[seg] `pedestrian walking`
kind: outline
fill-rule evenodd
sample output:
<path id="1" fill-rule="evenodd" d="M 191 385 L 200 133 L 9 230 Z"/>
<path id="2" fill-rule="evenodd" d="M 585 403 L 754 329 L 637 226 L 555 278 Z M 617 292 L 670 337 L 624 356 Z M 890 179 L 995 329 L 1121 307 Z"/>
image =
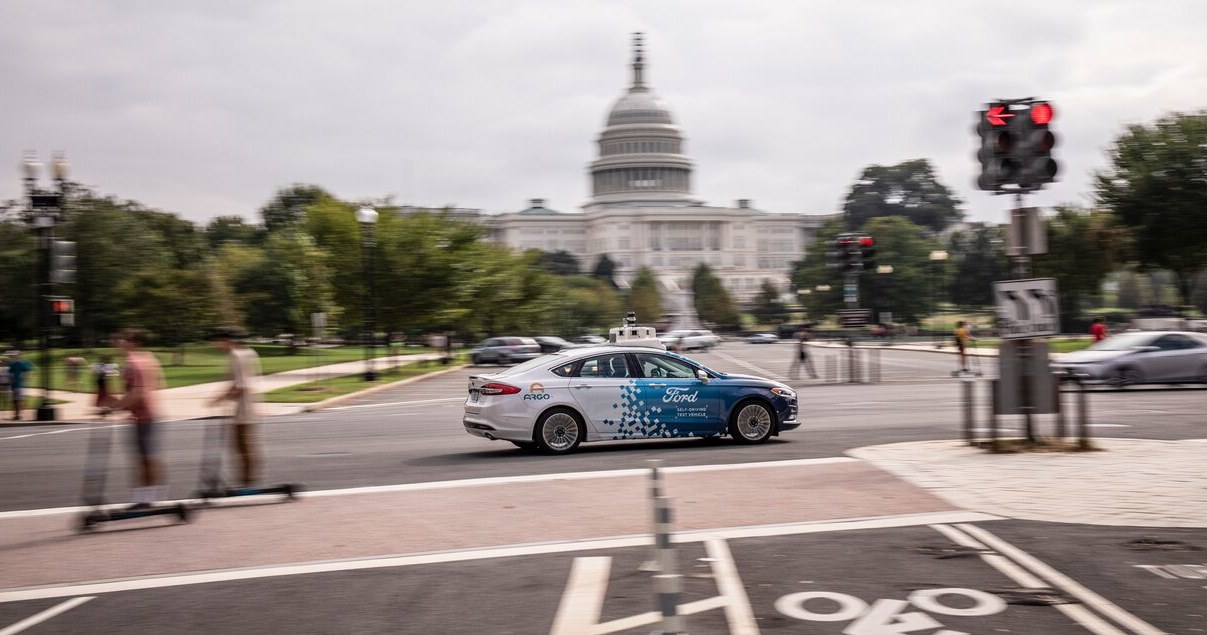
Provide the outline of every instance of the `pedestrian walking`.
<path id="1" fill-rule="evenodd" d="M 66 378 L 65 383 L 65 388 L 70 391 L 76 391 L 79 389 L 81 377 L 86 363 L 86 359 L 78 355 L 72 355 L 64 359 L 65 373 Z"/>
<path id="2" fill-rule="evenodd" d="M 233 440 L 233 449 L 240 459 L 241 488 L 252 488 L 258 482 L 261 463 L 257 435 L 260 363 L 257 353 L 242 342 L 242 335 L 233 329 L 220 329 L 209 338 L 218 348 L 228 353 L 228 374 L 230 386 L 209 402 L 212 408 L 230 401 L 234 408 L 228 437 Z"/>
<path id="3" fill-rule="evenodd" d="M 119 376 L 119 370 L 118 365 L 112 362 L 112 356 L 104 355 L 100 357 L 99 362 L 92 365 L 91 370 L 95 391 L 95 407 L 99 409 L 111 406 L 114 399 L 110 387 L 110 378 Z"/>
<path id="4" fill-rule="evenodd" d="M 1105 324 L 1105 320 L 1102 316 L 1094 318 L 1090 328 L 1090 333 L 1096 343 L 1110 336 Z"/>
<path id="5" fill-rule="evenodd" d="M 818 379 L 810 354 L 810 347 L 809 343 L 813 338 L 811 327 L 806 326 L 799 331 L 792 363 L 789 370 L 789 375 L 791 379 L 799 379 L 800 370 L 803 366 L 810 378 L 814 379 Z"/>
<path id="6" fill-rule="evenodd" d="M 962 320 L 957 323 L 954 333 L 954 339 L 957 350 L 958 350 L 960 369 L 965 372 L 969 371 L 966 348 L 968 341 L 976 339 L 972 335 L 970 330 L 966 322 Z"/>
<path id="7" fill-rule="evenodd" d="M 123 373 L 125 393 L 110 406 L 102 407 L 101 414 L 105 415 L 114 410 L 124 410 L 130 413 L 131 439 L 138 466 L 138 480 L 133 492 L 133 509 L 148 509 L 154 501 L 163 499 L 166 492 L 162 479 L 162 466 L 158 457 L 157 434 L 158 421 L 162 414 L 154 391 L 164 386 L 162 370 L 158 361 L 151 352 L 144 350 L 149 338 L 147 331 L 129 328 L 122 331 L 116 339 L 125 356 Z"/>
<path id="8" fill-rule="evenodd" d="M 11 390 L 13 410 L 13 421 L 21 421 L 21 410 L 23 409 L 24 391 L 27 376 L 31 374 L 35 368 L 34 364 L 29 360 L 24 358 L 23 353 L 17 349 L 9 353 L 8 371 Z"/>

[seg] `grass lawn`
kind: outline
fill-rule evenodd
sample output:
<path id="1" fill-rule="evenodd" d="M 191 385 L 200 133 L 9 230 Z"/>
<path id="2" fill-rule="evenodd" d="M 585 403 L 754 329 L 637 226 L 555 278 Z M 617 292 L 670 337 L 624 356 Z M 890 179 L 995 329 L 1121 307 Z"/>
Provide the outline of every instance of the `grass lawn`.
<path id="1" fill-rule="evenodd" d="M 168 388 L 220 381 L 226 378 L 227 368 L 226 355 L 207 343 L 197 343 L 184 346 L 184 364 L 173 364 L 177 349 L 156 347 L 151 348 L 162 364 Z M 256 344 L 251 346 L 259 354 L 263 373 L 270 374 L 322 365 L 363 360 L 363 348 L 358 346 L 314 349 L 300 348 L 296 354 L 290 355 L 288 346 Z M 122 356 L 118 349 L 97 348 L 90 351 L 79 349 L 56 349 L 52 351 L 54 365 L 52 377 L 54 389 L 66 390 L 66 375 L 62 360 L 74 354 L 82 355 L 89 365 L 98 361 L 102 355 L 110 355 L 115 363 L 121 364 Z M 81 392 L 95 392 L 89 373 L 85 372 L 81 384 L 74 389 Z M 395 348 L 398 354 L 415 354 L 429 352 L 429 348 Z M 36 350 L 26 351 L 26 357 L 38 365 L 42 362 L 40 355 Z M 32 383 L 41 386 L 40 371 L 36 369 Z M 378 348 L 379 355 L 384 355 L 384 349 Z"/>
<path id="2" fill-rule="evenodd" d="M 420 362 L 401 366 L 383 373 L 377 382 L 366 382 L 361 374 L 343 376 L 332 379 L 295 385 L 271 391 L 263 395 L 264 402 L 287 403 L 314 403 L 333 397 L 355 392 L 379 385 L 394 382 L 440 371 L 468 361 L 468 354 L 462 353 L 457 355 L 452 365 L 444 365 L 437 362 Z"/>

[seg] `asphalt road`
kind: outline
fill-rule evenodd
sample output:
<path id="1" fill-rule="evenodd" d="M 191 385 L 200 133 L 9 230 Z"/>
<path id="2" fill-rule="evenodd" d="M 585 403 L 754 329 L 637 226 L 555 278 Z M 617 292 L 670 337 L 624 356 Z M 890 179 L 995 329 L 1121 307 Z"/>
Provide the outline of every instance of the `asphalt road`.
<path id="1" fill-rule="evenodd" d="M 961 404 L 957 379 L 951 377 L 955 356 L 929 352 L 881 351 L 881 384 L 824 383 L 827 366 L 842 367 L 843 349 L 821 349 L 815 354 L 823 379 L 789 382 L 799 387 L 803 427 L 761 446 L 738 446 L 723 441 L 669 440 L 587 444 L 574 455 L 554 458 L 522 451 L 505 442 L 490 442 L 464 433 L 460 421 L 467 376 L 492 369 L 468 369 L 384 392 L 319 413 L 273 418 L 262 426 L 269 482 L 300 482 L 309 490 L 485 477 L 643 467 L 648 458 L 661 458 L 670 466 L 839 456 L 850 448 L 891 442 L 956 438 L 961 434 Z M 126 501 L 130 479 L 125 428 L 59 426 L 0 429 L 0 511 L 76 505 L 81 501 L 81 486 L 90 434 L 115 435 L 106 490 L 111 501 Z M 1207 424 L 1201 418 L 1202 391 L 1156 392 L 1136 390 L 1091 396 L 1095 435 L 1103 436 L 1175 439 L 1207 437 Z M 204 429 L 212 421 L 172 422 L 163 426 L 162 448 L 173 497 L 188 497 L 196 490 Z M 728 343 L 712 352 L 692 356 L 719 370 L 787 378 L 792 348 L 785 344 L 759 345 Z M 980 410 L 984 408 L 988 384 L 979 384 Z M 993 374 L 993 359 L 982 360 L 987 377 Z M 1006 431 L 1017 430 L 1018 422 L 1003 418 Z"/>

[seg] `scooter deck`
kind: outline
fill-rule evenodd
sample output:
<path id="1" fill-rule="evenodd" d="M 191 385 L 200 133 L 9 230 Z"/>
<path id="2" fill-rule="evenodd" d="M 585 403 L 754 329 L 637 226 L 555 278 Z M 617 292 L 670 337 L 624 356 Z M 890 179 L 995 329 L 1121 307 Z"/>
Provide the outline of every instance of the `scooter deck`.
<path id="1" fill-rule="evenodd" d="M 187 506 L 182 503 L 168 505 L 152 506 L 139 509 L 123 508 L 108 510 L 94 510 L 84 513 L 79 520 L 79 527 L 81 531 L 89 531 L 96 525 L 102 523 L 136 519 L 154 516 L 171 515 L 176 516 L 178 521 L 183 523 L 189 521 L 191 512 Z"/>
<path id="2" fill-rule="evenodd" d="M 238 488 L 216 488 L 198 491 L 196 497 L 204 500 L 245 496 L 281 494 L 291 501 L 296 500 L 296 493 L 300 491 L 301 487 L 295 484 L 282 484 L 273 486 Z"/>

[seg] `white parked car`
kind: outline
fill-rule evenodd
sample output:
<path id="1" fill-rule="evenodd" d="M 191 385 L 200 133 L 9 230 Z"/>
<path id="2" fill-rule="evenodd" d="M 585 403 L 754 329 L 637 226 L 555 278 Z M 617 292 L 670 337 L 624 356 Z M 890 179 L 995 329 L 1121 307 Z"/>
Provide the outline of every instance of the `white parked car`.
<path id="1" fill-rule="evenodd" d="M 706 351 L 720 344 L 720 338 L 708 330 L 674 330 L 664 334 L 658 338 L 669 350 L 673 350 L 679 345 L 684 352 L 696 350 Z"/>

